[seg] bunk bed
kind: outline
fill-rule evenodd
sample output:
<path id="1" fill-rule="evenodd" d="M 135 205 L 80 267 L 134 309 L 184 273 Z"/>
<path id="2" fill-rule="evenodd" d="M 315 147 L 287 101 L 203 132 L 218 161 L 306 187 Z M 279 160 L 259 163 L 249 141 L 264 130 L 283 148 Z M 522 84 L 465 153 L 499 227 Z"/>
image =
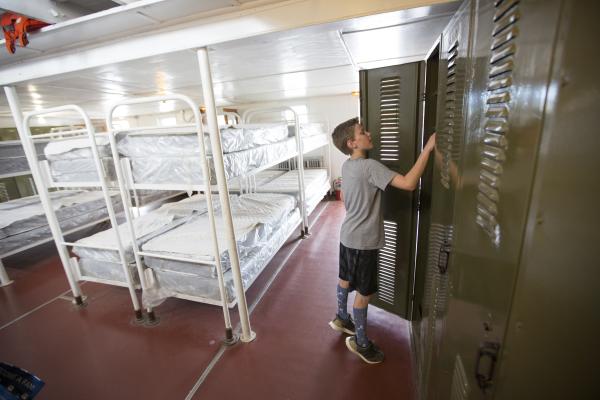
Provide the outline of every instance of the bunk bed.
<path id="1" fill-rule="evenodd" d="M 197 213 L 157 232 L 140 232 L 132 219 L 136 241 L 131 241 L 132 249 L 143 257 L 143 267 L 147 267 L 145 274 L 149 282 L 143 293 L 144 305 L 155 306 L 168 296 L 231 307 L 237 303 L 231 265 L 231 248 L 223 248 L 216 253 L 211 244 L 227 241 L 226 228 L 221 209 L 211 212 Z M 212 192 L 216 189 L 211 183 L 215 180 L 219 160 L 214 157 L 214 148 L 206 152 L 203 147 L 210 143 L 209 136 L 195 126 L 182 126 L 169 128 L 147 127 L 123 130 L 112 130 L 109 117 L 109 131 L 113 132 L 113 153 L 118 176 L 128 177 L 119 181 L 123 194 L 133 188 L 182 189 Z M 302 223 L 302 205 L 298 198 L 285 194 L 263 193 L 248 193 L 237 196 L 231 195 L 228 210 L 231 214 L 236 254 L 239 258 L 239 270 L 243 287 L 247 289 L 296 227 Z M 301 144 L 301 138 L 291 137 L 287 123 L 242 125 L 218 128 L 224 177 L 229 181 L 275 165 L 291 157 L 302 157 L 298 150 Z M 217 263 L 224 274 L 222 294 L 219 280 L 223 278 L 218 272 Z M 215 219 L 214 233 L 209 228 L 211 214 Z M 309 136 L 318 139 L 319 132 Z M 201 166 L 206 163 L 206 172 Z M 295 185 L 298 191 L 298 177 Z M 205 172 L 209 179 L 204 178 Z"/>
<path id="2" fill-rule="evenodd" d="M 75 263 L 69 252 L 69 248 L 82 245 L 68 242 L 65 237 L 69 224 L 60 220 L 65 220 L 64 215 L 73 215 L 69 212 L 74 208 L 90 217 L 98 213 L 110 221 L 111 226 L 117 226 L 117 209 L 113 200 L 115 192 L 109 190 L 108 175 L 102 160 L 107 153 L 103 146 L 107 135 L 96 134 L 90 119 L 80 107 L 71 105 L 34 111 L 26 113 L 21 121 L 19 111 L 15 116 L 20 138 L 39 194 L 39 200 L 48 224 L 45 233 L 49 230 L 55 243 L 76 304 L 83 305 L 83 298 L 79 285 L 79 276 L 75 276 Z M 73 180 L 63 174 L 58 176 L 66 179 L 57 181 L 50 178 L 50 170 L 46 161 L 40 161 L 36 143 L 42 140 L 48 142 L 45 148 L 45 155 L 50 157 L 50 161 L 64 161 L 54 157 L 59 154 L 69 154 L 66 159 L 73 159 L 81 162 L 80 154 L 91 155 L 95 171 L 84 171 Z M 85 124 L 85 128 L 62 132 L 54 132 L 32 135 L 30 126 L 31 120 L 36 117 L 66 112 L 78 114 Z M 135 289 L 134 277 L 125 260 L 125 254 L 119 230 L 115 230 L 115 244 L 136 317 L 137 321 L 143 321 L 143 316 Z M 19 226 L 30 226 L 40 223 L 39 206 L 27 204 L 28 200 L 24 200 L 25 205 L 19 208 L 20 212 L 15 212 L 15 221 L 6 227 L 12 226 L 20 214 L 29 218 L 21 219 Z M 54 192 L 50 189 L 79 189 L 82 188 L 93 188 L 97 190 L 84 192 L 76 191 L 70 196 L 63 196 L 64 191 Z M 18 110 L 15 92 L 7 89 L 7 96 L 12 108 Z M 72 199 L 73 195 L 94 201 L 77 202 Z M 129 201 L 123 204 L 123 195 L 119 193 L 119 204 L 129 206 Z M 89 203 L 97 205 L 97 211 L 90 210 Z M 81 203 L 86 203 L 86 206 L 72 207 Z M 52 151 L 58 147 L 61 151 Z M 72 224 L 72 218 L 66 218 Z M 108 280 L 103 283 L 114 283 Z"/>
<path id="3" fill-rule="evenodd" d="M 36 137 L 34 143 L 37 158 L 45 184 L 48 188 L 61 189 L 65 187 L 84 188 L 89 190 L 60 190 L 49 193 L 49 199 L 55 209 L 58 222 L 64 236 L 86 229 L 109 219 L 107 208 L 101 191 L 97 191 L 99 177 L 89 139 L 82 136 L 71 137 L 77 133 L 84 134 L 86 130 L 73 130 L 55 133 L 42 139 Z M 40 197 L 36 195 L 7 202 L 0 204 L 0 286 L 12 283 L 2 263 L 2 259 L 34 247 L 52 240 L 52 234 L 46 218 Z M 123 206 L 116 185 L 116 181 L 108 137 L 105 133 L 97 133 L 96 138 L 98 153 L 100 158 L 115 212 L 122 212 Z M 18 175 L 31 173 L 21 141 L 0 147 L 0 160 L 19 160 L 11 164 L 14 168 L 8 170 Z M 138 190 L 131 193 L 137 216 L 141 207 L 152 207 L 182 193 L 175 191 L 166 192 L 145 190 Z"/>
<path id="4" fill-rule="evenodd" d="M 218 303 L 212 293 L 174 293 L 176 297 L 221 304 L 223 309 L 228 340 L 232 338 L 232 329 L 227 306 L 237 303 L 240 312 L 241 340 L 245 342 L 253 340 L 255 335 L 250 328 L 244 287 L 252 282 L 295 228 L 300 225 L 302 234 L 307 232 L 306 207 L 303 186 L 303 153 L 328 144 L 327 135 L 308 135 L 301 129 L 296 114 L 294 136 L 288 138 L 248 148 L 223 148 L 217 123 L 207 48 L 197 50 L 210 135 L 211 153 L 207 155 L 204 149 L 205 139 L 200 121 L 199 106 L 185 99 L 195 116 L 195 130 L 200 149 L 199 158 L 202 171 L 201 180 L 194 176 L 186 182 L 166 183 L 144 182 L 135 159 L 123 163 L 118 147 L 124 152 L 128 151 L 121 135 L 124 131 L 117 131 L 111 122 L 114 108 L 127 102 L 116 103 L 108 113 L 107 122 L 109 140 L 116 178 L 124 208 L 130 238 L 139 238 L 135 231 L 130 194 L 132 190 L 174 190 L 212 192 L 217 189 L 221 203 L 219 222 L 215 220 L 215 210 L 212 205 L 212 196 L 207 196 L 207 215 L 194 215 L 185 223 L 167 230 L 164 234 L 152 237 L 148 242 L 138 245 L 137 240 L 130 240 L 133 257 L 144 297 L 152 292 L 140 256 L 156 267 L 148 276 L 163 281 L 163 288 L 171 289 L 161 274 L 168 268 L 161 268 L 152 258 L 179 261 L 168 265 L 169 271 L 182 266 L 187 269 L 189 263 L 208 265 L 216 275 L 219 290 Z M 82 295 L 73 271 L 79 271 L 76 260 L 69 257 L 68 247 L 82 254 L 81 249 L 95 247 L 91 244 L 66 242 L 50 203 L 47 183 L 60 179 L 62 187 L 73 187 L 81 181 L 79 176 L 63 176 L 70 172 L 61 159 L 47 160 L 42 170 L 37 164 L 37 155 L 28 123 L 33 116 L 64 109 L 59 107 L 25 114 L 24 123 L 20 121 L 21 113 L 14 87 L 4 87 L 17 127 L 24 127 L 19 132 L 22 141 L 27 143 L 29 163 L 37 165 L 32 170 L 40 195 L 63 266 L 77 304 L 83 304 Z M 271 206 L 278 205 L 278 212 L 254 213 L 253 229 L 242 230 L 233 220 L 227 181 L 264 170 L 292 157 L 298 157 L 299 198 L 285 194 L 249 193 L 230 200 L 238 217 L 244 214 L 244 208 L 236 205 L 263 197 L 270 198 Z M 195 254 L 188 254 L 192 258 L 180 257 L 186 253 L 167 254 L 161 246 L 163 238 L 178 234 L 187 229 L 201 226 L 206 232 L 208 222 L 212 247 L 212 258 L 202 254 L 204 261 L 198 262 Z M 83 115 L 96 169 L 109 211 L 111 226 L 118 226 L 109 198 L 107 180 L 113 178 L 103 162 L 95 142 L 97 138 L 89 119 L 79 107 L 69 106 Z M 141 317 L 141 310 L 137 302 L 133 273 L 127 255 L 127 240 L 121 240 L 120 229 L 113 229 L 117 247 L 107 246 L 102 249 L 117 251 L 122 269 L 137 317 Z M 262 160 L 239 169 L 231 168 L 227 173 L 223 154 L 262 152 L 267 147 L 271 149 L 281 147 L 271 155 L 253 156 Z M 244 280 L 240 269 L 239 244 L 243 255 L 252 254 L 258 267 L 254 275 Z M 276 245 L 263 251 L 263 246 L 250 246 L 247 252 L 242 245 L 250 237 L 260 237 Z M 223 277 L 222 259 L 227 270 L 231 274 L 235 295 L 226 289 Z M 272 215 L 279 215 L 285 223 L 274 223 Z M 226 241 L 223 252 L 219 248 L 219 237 Z M 149 132 L 138 128 L 138 132 L 144 135 Z M 147 315 L 154 315 L 149 305 Z M 209 158 L 214 169 L 207 167 Z M 210 186 L 212 176 L 217 184 Z M 242 241 L 236 240 L 236 229 Z M 267 220 L 256 220 L 260 216 Z M 281 201 L 273 201 L 274 196 Z"/>

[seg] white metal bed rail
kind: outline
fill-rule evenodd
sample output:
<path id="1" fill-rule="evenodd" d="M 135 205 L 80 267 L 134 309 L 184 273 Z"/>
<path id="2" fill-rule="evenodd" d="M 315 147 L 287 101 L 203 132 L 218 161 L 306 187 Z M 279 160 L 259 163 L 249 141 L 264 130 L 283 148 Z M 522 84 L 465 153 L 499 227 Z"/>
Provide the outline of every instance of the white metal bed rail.
<path id="1" fill-rule="evenodd" d="M 201 167 L 204 178 L 207 209 L 212 240 L 212 250 L 217 270 L 219 288 L 226 330 L 226 342 L 234 341 L 230 315 L 227 306 L 226 295 L 214 214 L 214 209 L 212 201 L 209 167 L 205 149 L 204 135 L 199 108 L 195 102 L 186 96 L 175 94 L 163 96 L 154 96 L 123 100 L 111 105 L 107 117 L 107 125 L 111 149 L 113 156 L 119 189 L 125 205 L 125 213 L 126 219 L 134 238 L 136 237 L 131 212 L 131 206 L 128 195 L 128 186 L 133 182 L 130 170 L 123 171 L 123 167 L 117 147 L 117 134 L 130 131 L 126 129 L 116 129 L 113 125 L 113 114 L 118 107 L 129 105 L 135 105 L 168 101 L 181 101 L 191 109 L 194 116 L 194 126 L 200 148 Z M 149 289 L 141 259 L 141 255 L 172 259 L 174 257 L 167 257 L 163 254 L 156 254 L 146 251 L 142 252 L 134 239 L 133 244 L 133 252 L 143 292 Z M 231 217 L 229 205 L 221 203 L 223 214 L 227 214 Z M 168 190 L 168 185 L 153 184 L 153 187 L 158 190 Z M 152 309 L 148 308 L 149 319 L 156 320 Z M 144 130 L 149 131 L 161 129 L 164 131 L 164 127 L 157 128 L 145 127 Z M 231 257 L 233 259 L 238 257 L 237 250 Z M 222 163 L 222 153 L 218 161 Z M 134 134 L 140 130 L 133 129 Z M 171 128 L 177 129 L 179 127 L 175 126 Z"/>
<path id="2" fill-rule="evenodd" d="M 300 209 L 302 218 L 301 231 L 302 238 L 308 236 L 308 218 L 306 210 L 306 205 L 304 181 L 304 167 L 303 155 L 304 151 L 302 138 L 300 132 L 300 124 L 298 114 L 293 108 L 286 106 L 281 106 L 279 107 L 253 108 L 245 111 L 242 116 L 243 123 L 248 123 L 251 119 L 253 117 L 260 114 L 286 111 L 291 112 L 294 117 L 295 132 L 295 136 L 297 151 L 297 161 L 299 168 L 298 179 L 300 199 Z"/>
<path id="3" fill-rule="evenodd" d="M 105 172 L 100 160 L 97 147 L 95 131 L 89 117 L 81 107 L 74 105 L 68 105 L 29 112 L 22 115 L 15 88 L 5 86 L 5 90 L 17 128 L 40 198 L 56 246 L 70 287 L 77 305 L 83 305 L 83 297 L 77 279 L 73 274 L 72 263 L 64 236 L 49 196 L 48 186 L 40 167 L 34 143 L 34 139 L 54 137 L 57 133 L 32 136 L 29 122 L 35 117 L 63 112 L 70 112 L 80 116 L 86 126 L 85 130 L 78 129 L 70 132 L 81 136 L 86 130 L 90 144 L 99 181 L 97 186 L 101 187 L 112 228 L 115 228 L 117 245 L 127 284 L 135 313 L 137 319 L 141 319 L 142 316 L 131 273 L 126 263 L 121 239 L 119 235 L 115 212 L 106 181 Z"/>

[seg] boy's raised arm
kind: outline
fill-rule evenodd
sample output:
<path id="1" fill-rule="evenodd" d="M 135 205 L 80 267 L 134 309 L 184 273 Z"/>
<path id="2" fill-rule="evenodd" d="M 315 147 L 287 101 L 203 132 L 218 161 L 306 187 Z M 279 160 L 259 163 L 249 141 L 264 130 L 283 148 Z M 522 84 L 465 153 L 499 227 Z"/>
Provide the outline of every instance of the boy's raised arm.
<path id="1" fill-rule="evenodd" d="M 406 175 L 397 174 L 390 183 L 392 186 L 403 190 L 412 191 L 416 189 L 418 182 L 424 171 L 430 154 L 435 147 L 435 141 L 436 135 L 434 132 L 429 139 L 425 147 L 412 168 Z"/>

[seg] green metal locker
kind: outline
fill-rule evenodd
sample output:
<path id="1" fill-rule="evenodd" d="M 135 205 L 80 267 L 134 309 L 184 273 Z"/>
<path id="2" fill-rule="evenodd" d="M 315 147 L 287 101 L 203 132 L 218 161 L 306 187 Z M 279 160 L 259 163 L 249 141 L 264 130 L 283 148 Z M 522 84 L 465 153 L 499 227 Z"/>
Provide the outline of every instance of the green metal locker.
<path id="1" fill-rule="evenodd" d="M 361 95 L 361 119 L 367 131 L 371 132 L 374 146 L 368 155 L 395 171 L 406 173 L 414 164 L 420 148 L 419 132 L 421 127 L 422 103 L 419 99 L 419 94 L 423 92 L 423 79 L 424 67 L 423 63 L 411 63 L 402 65 L 360 71 Z M 416 218 L 418 198 L 416 194 L 388 187 L 383 196 L 384 228 L 386 239 L 386 245 L 380 252 L 378 267 L 378 277 L 379 291 L 370 303 L 408 319 L 411 313 L 411 301 L 414 276 Z"/>
<path id="2" fill-rule="evenodd" d="M 429 398 L 444 399 L 474 399 L 493 398 L 497 373 L 502 366 L 506 335 L 522 253 L 546 104 L 552 94 L 548 86 L 561 7 L 561 1 L 532 1 L 496 0 L 478 2 L 473 10 L 477 31 L 474 37 L 472 88 L 469 92 L 463 153 L 454 207 L 454 241 L 447 270 L 449 297 L 439 353 L 433 355 L 434 362 L 427 382 Z"/>
<path id="3" fill-rule="evenodd" d="M 425 291 L 421 309 L 422 319 L 412 327 L 415 340 L 419 373 L 418 387 L 423 398 L 429 397 L 435 398 L 438 388 L 427 384 L 432 380 L 437 380 L 436 374 L 439 370 L 439 350 L 450 293 L 449 279 L 447 271 L 449 258 L 453 251 L 454 232 L 455 228 L 454 208 L 456 192 L 460 184 L 461 160 L 468 106 L 468 93 L 470 89 L 471 63 L 472 19 L 474 3 L 468 1 L 463 3 L 442 34 L 440 42 L 440 53 L 438 82 L 437 129 L 437 148 L 435 156 L 432 186 L 429 235 L 425 242 L 427 251 L 420 253 L 417 266 L 426 271 Z"/>

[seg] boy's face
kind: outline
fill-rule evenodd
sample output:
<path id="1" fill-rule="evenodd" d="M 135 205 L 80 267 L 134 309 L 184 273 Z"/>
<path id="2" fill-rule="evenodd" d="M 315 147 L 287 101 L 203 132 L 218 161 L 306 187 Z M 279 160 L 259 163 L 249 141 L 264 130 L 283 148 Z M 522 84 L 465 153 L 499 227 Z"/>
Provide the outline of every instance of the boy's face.
<path id="1" fill-rule="evenodd" d="M 363 129 L 365 128 L 360 124 L 356 124 L 354 127 L 354 138 L 348 141 L 348 146 L 352 151 L 357 150 L 370 150 L 374 147 L 371 138 L 371 134 Z"/>

